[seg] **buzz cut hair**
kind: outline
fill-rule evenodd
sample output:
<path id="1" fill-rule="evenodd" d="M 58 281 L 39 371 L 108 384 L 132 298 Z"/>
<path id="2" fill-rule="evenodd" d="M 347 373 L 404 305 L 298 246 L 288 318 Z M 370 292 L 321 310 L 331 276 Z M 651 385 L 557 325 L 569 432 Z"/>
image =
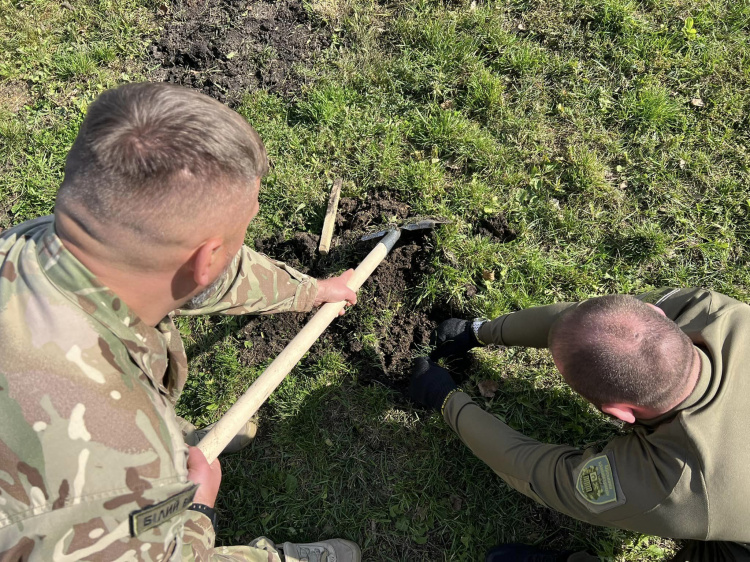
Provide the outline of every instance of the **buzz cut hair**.
<path id="1" fill-rule="evenodd" d="M 149 217 L 155 217 L 167 210 L 177 211 L 191 205 L 206 205 L 246 191 L 268 172 L 268 160 L 265 147 L 257 132 L 235 111 L 205 95 L 189 89 L 163 83 L 133 83 L 103 92 L 90 106 L 73 145 L 66 158 L 64 179 L 58 192 L 56 204 L 67 209 L 82 207 L 102 221 L 115 220 L 119 224 L 139 230 Z"/>
<path id="2" fill-rule="evenodd" d="M 573 389 L 601 410 L 602 405 L 621 403 L 658 410 L 665 410 L 675 405 L 684 394 L 690 378 L 694 357 L 693 342 L 675 323 L 635 297 L 623 295 L 613 295 L 589 299 L 562 315 L 553 325 L 548 338 L 549 348 L 565 379 Z"/>

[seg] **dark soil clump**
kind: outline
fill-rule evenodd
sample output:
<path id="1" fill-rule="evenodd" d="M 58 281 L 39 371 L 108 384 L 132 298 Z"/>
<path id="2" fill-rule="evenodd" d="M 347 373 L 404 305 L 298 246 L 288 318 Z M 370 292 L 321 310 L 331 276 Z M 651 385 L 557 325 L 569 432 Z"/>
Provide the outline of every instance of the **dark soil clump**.
<path id="1" fill-rule="evenodd" d="M 503 214 L 499 214 L 495 216 L 481 219 L 477 233 L 484 236 L 498 240 L 503 243 L 512 241 L 517 237 L 517 233 L 511 228 Z"/>
<path id="2" fill-rule="evenodd" d="M 407 204 L 392 199 L 386 194 L 377 194 L 363 201 L 350 198 L 341 198 L 339 205 L 339 212 L 336 219 L 336 230 L 341 231 L 352 231 L 361 233 L 368 230 L 384 228 L 387 224 L 396 221 L 402 221 L 409 217 L 410 209 Z"/>
<path id="3" fill-rule="evenodd" d="M 231 104 L 239 100 L 244 93 L 261 88 L 284 94 L 296 93 L 304 80 L 293 68 L 296 63 L 310 63 L 318 53 L 330 45 L 330 30 L 312 21 L 300 0 L 255 1 L 208 0 L 200 3 L 173 3 L 174 17 L 164 25 L 162 36 L 151 48 L 150 54 L 162 67 L 156 73 L 156 78 L 169 82 L 198 89 L 222 102 Z"/>
<path id="4" fill-rule="evenodd" d="M 394 249 L 364 285 L 365 290 L 372 300 L 369 304 L 371 313 L 384 319 L 387 311 L 394 311 L 392 320 L 377 326 L 378 346 L 370 351 L 373 358 L 379 360 L 379 368 L 368 369 L 370 377 L 388 383 L 401 383 L 396 386 L 403 386 L 408 380 L 410 363 L 415 351 L 428 345 L 431 332 L 437 327 L 438 321 L 446 318 L 445 314 L 437 310 L 421 310 L 413 306 L 409 298 L 409 293 L 425 276 L 435 272 L 429 262 L 432 247 L 430 235 L 425 235 L 413 242 L 406 241 Z M 350 341 L 351 350 L 356 353 L 362 350 L 363 344 L 355 339 Z"/>
<path id="5" fill-rule="evenodd" d="M 360 381 L 365 382 L 375 380 L 395 388 L 405 388 L 408 378 L 411 359 L 416 349 L 427 347 L 431 333 L 439 321 L 447 316 L 445 312 L 416 309 L 411 302 L 409 293 L 418 279 L 432 271 L 428 263 L 431 247 L 429 236 L 421 241 L 408 242 L 403 246 L 397 246 L 365 283 L 359 294 L 359 303 L 343 316 L 334 321 L 311 350 L 310 362 L 326 349 L 339 349 L 350 363 L 358 367 Z M 242 359 L 249 364 L 263 363 L 277 355 L 308 321 L 312 314 L 298 313 L 251 317 L 242 332 L 252 347 L 243 351 Z M 317 267 L 307 268 L 294 252 L 294 241 L 299 240 L 304 233 L 298 233 L 293 239 L 274 248 L 262 243 L 275 258 L 280 258 L 290 265 L 313 272 Z M 365 336 L 375 336 L 375 344 Z"/>
<path id="6" fill-rule="evenodd" d="M 275 358 L 301 329 L 305 324 L 309 316 L 307 313 L 287 313 L 268 316 L 255 316 L 247 317 L 248 321 L 243 330 L 246 341 L 250 342 L 250 347 L 246 347 L 242 353 L 242 359 L 247 364 L 261 364 Z"/>
<path id="7" fill-rule="evenodd" d="M 310 273 L 311 269 L 314 265 L 317 258 L 317 250 L 319 243 L 319 237 L 310 233 L 304 232 L 297 232 L 291 239 L 285 240 L 280 234 L 274 237 L 256 240 L 255 245 L 255 249 L 260 252 L 268 255 L 306 273 Z"/>

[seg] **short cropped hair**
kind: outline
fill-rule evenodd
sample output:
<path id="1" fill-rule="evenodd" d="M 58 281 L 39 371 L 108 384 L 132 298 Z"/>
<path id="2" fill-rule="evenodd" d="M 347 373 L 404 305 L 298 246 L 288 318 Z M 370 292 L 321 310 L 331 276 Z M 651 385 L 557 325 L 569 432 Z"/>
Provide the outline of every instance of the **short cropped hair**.
<path id="1" fill-rule="evenodd" d="M 111 219 L 138 228 L 144 216 L 155 216 L 163 211 L 202 200 L 205 205 L 210 205 L 229 191 L 249 186 L 269 171 L 266 150 L 258 134 L 240 115 L 209 97 L 186 88 L 162 83 L 134 83 L 105 91 L 91 104 L 66 160 L 64 180 L 58 193 L 58 203 L 80 205 L 103 220 Z"/>
<path id="2" fill-rule="evenodd" d="M 575 391 L 599 408 L 608 403 L 623 403 L 659 410 L 673 406 L 683 396 L 690 377 L 694 353 L 692 341 L 674 322 L 660 314 L 645 303 L 631 296 L 614 295 L 588 299 L 566 313 L 553 324 L 548 341 L 550 349 L 566 380 Z"/>

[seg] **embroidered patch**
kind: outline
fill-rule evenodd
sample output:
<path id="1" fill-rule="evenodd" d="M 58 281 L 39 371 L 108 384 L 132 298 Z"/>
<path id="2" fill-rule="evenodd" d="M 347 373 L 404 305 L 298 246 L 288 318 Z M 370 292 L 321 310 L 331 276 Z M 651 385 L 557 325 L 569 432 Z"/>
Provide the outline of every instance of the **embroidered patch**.
<path id="1" fill-rule="evenodd" d="M 582 466 L 578 475 L 576 485 L 576 489 L 583 499 L 594 505 L 599 506 L 615 502 L 618 500 L 617 488 L 608 456 L 605 454 L 590 459 Z"/>
<path id="2" fill-rule="evenodd" d="M 136 537 L 142 533 L 151 529 L 187 510 L 193 501 L 198 485 L 194 484 L 185 490 L 174 495 L 161 502 L 130 513 L 130 532 L 132 537 Z"/>

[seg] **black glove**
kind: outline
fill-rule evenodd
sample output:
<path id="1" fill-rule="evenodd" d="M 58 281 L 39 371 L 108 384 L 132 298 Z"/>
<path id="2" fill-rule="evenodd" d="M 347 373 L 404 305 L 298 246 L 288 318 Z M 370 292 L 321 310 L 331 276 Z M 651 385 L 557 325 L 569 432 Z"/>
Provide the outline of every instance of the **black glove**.
<path id="1" fill-rule="evenodd" d="M 482 346 L 482 344 L 477 340 L 472 328 L 472 321 L 463 320 L 455 318 L 451 318 L 442 322 L 438 327 L 435 334 L 435 343 L 436 347 L 430 355 L 431 359 L 436 360 L 449 357 L 465 357 L 471 349 Z"/>
<path id="2" fill-rule="evenodd" d="M 449 393 L 458 388 L 449 372 L 426 357 L 420 357 L 415 359 L 413 363 L 409 394 L 412 401 L 425 407 L 440 411 L 445 400 Z"/>

